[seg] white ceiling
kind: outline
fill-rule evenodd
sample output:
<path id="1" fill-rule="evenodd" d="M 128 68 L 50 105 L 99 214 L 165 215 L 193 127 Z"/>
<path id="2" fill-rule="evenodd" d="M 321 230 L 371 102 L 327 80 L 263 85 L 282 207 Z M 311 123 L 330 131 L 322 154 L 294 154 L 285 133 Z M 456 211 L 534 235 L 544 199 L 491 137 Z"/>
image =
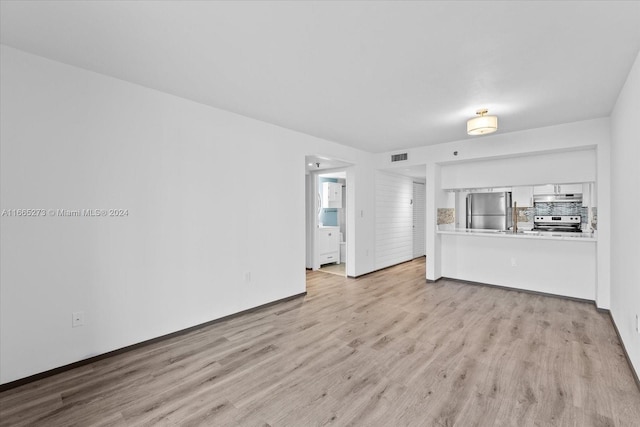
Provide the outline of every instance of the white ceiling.
<path id="1" fill-rule="evenodd" d="M 499 116 L 501 133 L 609 115 L 640 46 L 640 1 L 553 1 L 333 2 L 77 1 L 1 1 L 0 41 L 13 47 L 200 102 L 372 152 L 380 152 L 467 138 L 464 123 L 480 106 Z"/>

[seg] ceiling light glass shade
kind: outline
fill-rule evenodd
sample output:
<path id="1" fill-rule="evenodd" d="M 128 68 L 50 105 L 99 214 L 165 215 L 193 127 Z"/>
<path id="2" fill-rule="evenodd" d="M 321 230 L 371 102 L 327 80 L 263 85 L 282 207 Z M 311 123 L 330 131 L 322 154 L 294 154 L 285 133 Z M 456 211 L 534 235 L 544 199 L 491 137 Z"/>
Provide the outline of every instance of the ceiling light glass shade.
<path id="1" fill-rule="evenodd" d="M 481 115 L 481 116 L 470 119 L 467 122 L 467 133 L 470 135 L 482 135 L 494 132 L 498 129 L 498 123 L 497 116 L 489 116 Z"/>

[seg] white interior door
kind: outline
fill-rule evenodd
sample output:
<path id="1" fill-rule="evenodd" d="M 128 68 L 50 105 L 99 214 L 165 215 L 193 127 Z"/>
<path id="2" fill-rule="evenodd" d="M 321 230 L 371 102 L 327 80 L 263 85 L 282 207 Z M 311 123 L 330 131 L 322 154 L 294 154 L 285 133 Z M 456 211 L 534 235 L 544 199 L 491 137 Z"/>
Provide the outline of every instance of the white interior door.
<path id="1" fill-rule="evenodd" d="M 424 256 L 426 253 L 425 239 L 426 227 L 426 187 L 424 183 L 417 182 L 413 182 L 413 258 Z"/>

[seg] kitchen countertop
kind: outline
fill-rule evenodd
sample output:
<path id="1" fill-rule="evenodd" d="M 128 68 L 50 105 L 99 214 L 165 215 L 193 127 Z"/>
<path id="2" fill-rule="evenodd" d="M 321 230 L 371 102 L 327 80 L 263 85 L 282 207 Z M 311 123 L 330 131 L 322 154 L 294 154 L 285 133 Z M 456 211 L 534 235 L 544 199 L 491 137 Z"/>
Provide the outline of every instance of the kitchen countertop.
<path id="1" fill-rule="evenodd" d="M 597 241 L 596 235 L 591 233 L 559 232 L 551 232 L 524 230 L 519 231 L 515 234 L 509 231 L 474 229 L 446 229 L 437 231 L 438 234 L 477 236 L 485 237 L 504 238 L 531 239 L 548 240 L 580 241 L 587 242 L 593 242 Z"/>

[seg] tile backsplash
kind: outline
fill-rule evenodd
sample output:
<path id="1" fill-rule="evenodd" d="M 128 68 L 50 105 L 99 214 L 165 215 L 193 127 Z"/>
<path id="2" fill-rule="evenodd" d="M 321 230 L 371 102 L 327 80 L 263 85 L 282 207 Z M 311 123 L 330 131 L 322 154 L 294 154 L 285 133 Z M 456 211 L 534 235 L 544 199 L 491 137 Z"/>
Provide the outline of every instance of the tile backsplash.
<path id="1" fill-rule="evenodd" d="M 454 224 L 455 222 L 455 208 L 437 208 L 437 225 Z"/>
<path id="2" fill-rule="evenodd" d="M 535 204 L 535 215 L 548 215 L 561 216 L 582 215 L 584 209 L 581 202 L 539 202 Z"/>
<path id="3" fill-rule="evenodd" d="M 540 202 L 535 204 L 535 208 L 527 208 L 527 222 L 532 222 L 534 216 L 539 215 L 565 216 L 580 215 L 582 220 L 582 228 L 585 229 L 589 221 L 589 208 L 582 206 L 581 202 Z M 596 229 L 593 220 L 592 222 L 592 229 Z M 595 217 L 595 208 L 591 208 L 594 213 L 594 219 Z M 520 221 L 520 215 L 518 220 Z"/>
<path id="4" fill-rule="evenodd" d="M 535 215 L 535 211 L 534 208 L 526 207 L 517 207 L 516 209 L 517 215 L 517 219 L 518 223 L 527 222 L 532 222 L 533 220 L 533 216 Z"/>

